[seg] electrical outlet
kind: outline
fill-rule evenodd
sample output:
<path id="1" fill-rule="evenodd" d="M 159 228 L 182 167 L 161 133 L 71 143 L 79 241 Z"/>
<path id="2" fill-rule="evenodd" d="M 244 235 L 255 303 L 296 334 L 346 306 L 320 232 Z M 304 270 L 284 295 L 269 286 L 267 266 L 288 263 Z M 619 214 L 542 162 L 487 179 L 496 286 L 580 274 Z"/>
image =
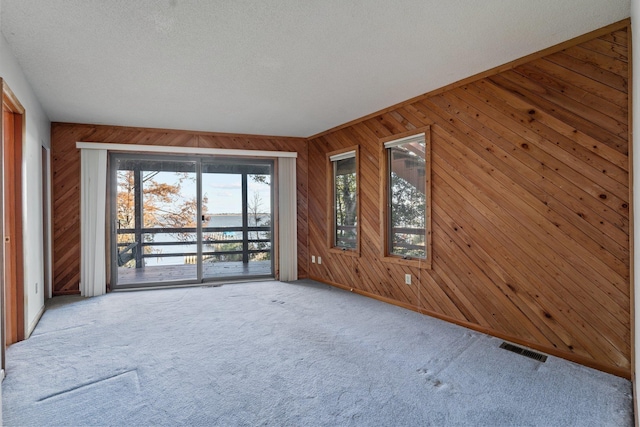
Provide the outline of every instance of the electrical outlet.
<path id="1" fill-rule="evenodd" d="M 311 258 L 312 263 L 316 263 L 316 259 L 315 255 L 312 255 Z"/>
<path id="2" fill-rule="evenodd" d="M 411 285 L 411 283 L 412 279 L 411 274 L 405 274 L 405 284 L 410 285 Z"/>
<path id="3" fill-rule="evenodd" d="M 322 264 L 322 260 L 320 256 L 318 256 L 317 261 L 318 264 Z"/>

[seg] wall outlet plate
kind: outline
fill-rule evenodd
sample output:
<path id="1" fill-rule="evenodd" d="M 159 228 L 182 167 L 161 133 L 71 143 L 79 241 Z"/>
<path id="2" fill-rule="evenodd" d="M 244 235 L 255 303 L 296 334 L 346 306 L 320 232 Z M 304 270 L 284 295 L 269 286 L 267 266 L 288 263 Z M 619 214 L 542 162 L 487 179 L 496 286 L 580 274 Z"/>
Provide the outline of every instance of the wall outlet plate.
<path id="1" fill-rule="evenodd" d="M 311 258 L 312 263 L 316 263 L 316 259 L 315 255 L 312 255 Z"/>
<path id="2" fill-rule="evenodd" d="M 410 285 L 411 285 L 411 283 L 412 279 L 411 274 L 405 274 L 405 284 Z"/>
<path id="3" fill-rule="evenodd" d="M 322 264 L 322 260 L 320 256 L 317 257 L 317 262 L 318 264 Z"/>

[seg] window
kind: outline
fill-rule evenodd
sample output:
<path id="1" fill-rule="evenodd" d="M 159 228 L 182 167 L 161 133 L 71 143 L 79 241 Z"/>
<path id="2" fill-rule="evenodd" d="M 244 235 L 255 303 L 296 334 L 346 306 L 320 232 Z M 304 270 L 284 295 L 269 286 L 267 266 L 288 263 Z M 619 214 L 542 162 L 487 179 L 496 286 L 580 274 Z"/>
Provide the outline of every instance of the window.
<path id="1" fill-rule="evenodd" d="M 384 151 L 386 183 L 385 193 L 383 198 L 386 202 L 385 214 L 386 218 L 386 255 L 403 259 L 411 259 L 424 260 L 430 263 L 430 164 L 428 131 L 389 141 L 384 143 Z"/>
<path id="2" fill-rule="evenodd" d="M 331 189 L 331 215 L 332 221 L 330 246 L 344 251 L 349 250 L 354 251 L 358 249 L 358 228 L 359 223 L 358 214 L 357 148 L 337 153 L 329 153 L 332 182 Z"/>
<path id="3" fill-rule="evenodd" d="M 274 268 L 273 245 L 273 160 L 202 156 L 155 156 L 144 153 L 128 154 L 112 153 L 110 161 L 112 186 L 111 283 L 113 288 L 131 288 L 151 286 L 188 284 L 252 276 L 273 277 Z"/>

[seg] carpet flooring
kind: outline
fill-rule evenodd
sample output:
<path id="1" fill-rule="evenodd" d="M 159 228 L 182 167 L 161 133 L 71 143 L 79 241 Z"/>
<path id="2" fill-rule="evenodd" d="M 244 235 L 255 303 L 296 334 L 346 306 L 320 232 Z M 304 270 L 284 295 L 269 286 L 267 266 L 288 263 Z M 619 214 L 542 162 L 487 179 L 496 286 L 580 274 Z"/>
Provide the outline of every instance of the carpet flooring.
<path id="1" fill-rule="evenodd" d="M 134 426 L 186 425 L 196 426 L 633 426 L 631 382 L 551 356 L 545 364 L 499 348 L 501 340 L 368 298 L 307 280 L 290 283 L 271 281 L 213 287 L 201 287 L 113 293 L 94 298 L 62 297 L 53 298 L 31 338 L 7 348 L 7 376 L 2 385 L 2 418 L 5 426 L 93 425 Z"/>

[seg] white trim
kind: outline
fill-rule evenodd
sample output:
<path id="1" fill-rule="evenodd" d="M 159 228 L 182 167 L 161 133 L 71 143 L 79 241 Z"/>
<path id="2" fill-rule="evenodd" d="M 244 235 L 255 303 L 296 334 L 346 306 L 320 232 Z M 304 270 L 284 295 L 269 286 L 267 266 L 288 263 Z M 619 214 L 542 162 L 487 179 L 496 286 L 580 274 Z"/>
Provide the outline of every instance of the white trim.
<path id="1" fill-rule="evenodd" d="M 30 337 L 38 323 L 45 311 L 46 307 L 47 306 L 43 305 L 38 312 L 34 319 L 29 326 L 26 334 L 25 339 L 28 339 Z"/>
<path id="2" fill-rule="evenodd" d="M 206 148 L 190 147 L 168 146 L 142 145 L 130 144 L 103 143 L 84 142 L 76 142 L 77 149 L 91 149 L 112 151 L 133 152 L 163 153 L 182 154 L 224 155 L 245 157 L 292 158 L 297 158 L 298 152 L 293 152 L 273 151 L 251 150 L 223 149 L 219 148 Z"/>
<path id="3" fill-rule="evenodd" d="M 420 143 L 425 143 L 425 132 L 413 135 L 395 140 L 384 143 L 384 148 L 390 148 L 399 146 L 404 144 L 417 142 Z"/>
<path id="4" fill-rule="evenodd" d="M 351 158 L 355 158 L 356 154 L 356 150 L 351 150 L 353 151 L 350 151 L 330 156 L 330 161 L 334 162 Z"/>

